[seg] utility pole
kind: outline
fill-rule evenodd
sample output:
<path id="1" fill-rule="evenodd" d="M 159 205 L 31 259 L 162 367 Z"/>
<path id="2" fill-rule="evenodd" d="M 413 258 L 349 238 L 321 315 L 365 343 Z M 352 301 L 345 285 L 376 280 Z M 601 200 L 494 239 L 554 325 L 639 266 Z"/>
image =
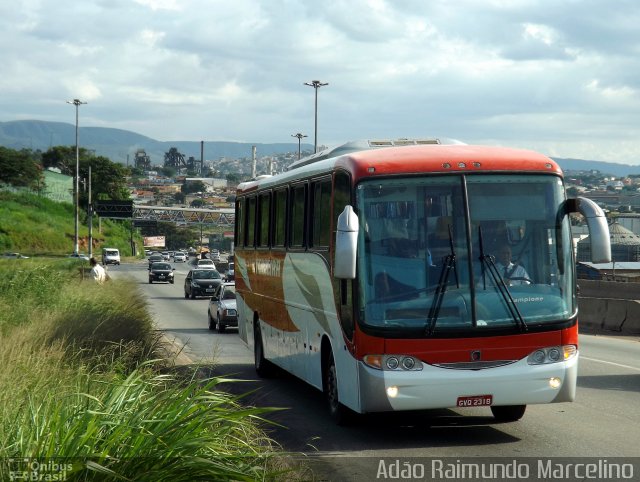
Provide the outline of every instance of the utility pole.
<path id="1" fill-rule="evenodd" d="M 88 254 L 89 258 L 93 257 L 93 245 L 92 226 L 93 208 L 92 204 L 91 177 L 91 166 L 89 166 L 88 183 L 88 223 L 89 235 Z"/>
<path id="2" fill-rule="evenodd" d="M 318 90 L 319 88 L 330 84 L 324 83 L 318 80 L 314 80 L 309 83 L 305 81 L 304 85 L 312 86 L 315 90 L 315 110 L 314 108 L 315 116 L 315 132 L 314 149 L 314 153 L 316 153 L 318 144 L 317 129 L 318 124 L 317 120 L 318 106 L 317 108 Z"/>
<path id="3" fill-rule="evenodd" d="M 76 109 L 75 139 L 76 149 L 76 167 L 74 188 L 75 194 L 75 226 L 74 249 L 73 254 L 77 256 L 79 251 L 79 225 L 78 221 L 79 217 L 79 155 L 79 138 L 78 134 L 79 130 L 79 106 L 87 103 L 81 101 L 77 98 L 72 101 L 67 101 L 67 103 L 75 105 Z"/>
<path id="4" fill-rule="evenodd" d="M 301 157 L 301 139 L 305 137 L 309 137 L 306 135 L 304 135 L 300 133 L 297 133 L 291 136 L 294 137 L 298 138 L 299 147 L 298 150 L 298 159 L 302 158 Z"/>

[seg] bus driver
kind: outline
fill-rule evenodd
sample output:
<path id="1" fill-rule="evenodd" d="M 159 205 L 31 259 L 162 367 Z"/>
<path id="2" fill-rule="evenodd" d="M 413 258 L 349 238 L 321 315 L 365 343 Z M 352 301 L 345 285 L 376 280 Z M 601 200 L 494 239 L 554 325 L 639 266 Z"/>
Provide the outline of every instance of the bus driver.
<path id="1" fill-rule="evenodd" d="M 497 270 L 507 286 L 526 285 L 531 284 L 531 280 L 527 272 L 523 266 L 512 262 L 512 253 L 510 247 L 505 244 L 499 248 L 496 265 Z"/>

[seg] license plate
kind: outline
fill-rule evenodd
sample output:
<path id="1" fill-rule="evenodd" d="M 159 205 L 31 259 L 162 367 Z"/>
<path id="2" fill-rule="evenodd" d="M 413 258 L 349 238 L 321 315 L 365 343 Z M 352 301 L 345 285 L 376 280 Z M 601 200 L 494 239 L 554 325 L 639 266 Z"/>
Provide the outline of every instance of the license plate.
<path id="1" fill-rule="evenodd" d="M 471 407 L 488 406 L 492 405 L 492 395 L 478 395 L 476 396 L 470 396 L 458 397 L 457 402 L 457 407 Z"/>
<path id="2" fill-rule="evenodd" d="M 166 277 L 163 275 L 159 275 L 159 279 L 163 279 Z"/>
<path id="3" fill-rule="evenodd" d="M 206 289 L 206 292 L 212 292 L 215 290 L 213 289 Z"/>

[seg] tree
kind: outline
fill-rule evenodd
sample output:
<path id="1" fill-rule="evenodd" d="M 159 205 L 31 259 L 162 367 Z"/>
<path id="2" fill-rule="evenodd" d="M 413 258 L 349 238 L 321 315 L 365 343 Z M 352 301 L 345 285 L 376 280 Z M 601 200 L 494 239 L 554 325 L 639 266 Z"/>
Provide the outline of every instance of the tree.
<path id="1" fill-rule="evenodd" d="M 184 204 L 185 200 L 186 197 L 184 193 L 180 192 L 181 193 L 175 193 L 173 197 L 176 203 L 180 204 Z"/>
<path id="2" fill-rule="evenodd" d="M 190 182 L 186 182 L 182 184 L 181 191 L 184 195 L 199 192 L 206 192 L 206 185 L 201 181 L 192 181 Z"/>
<path id="3" fill-rule="evenodd" d="M 203 200 L 201 199 L 195 199 L 190 203 L 191 207 L 198 208 L 202 207 L 205 204 Z"/>
<path id="4" fill-rule="evenodd" d="M 128 200 L 130 197 L 130 193 L 126 183 L 126 168 L 120 164 L 112 162 L 108 158 L 101 156 L 97 156 L 89 159 L 80 165 L 80 179 L 88 179 L 89 166 L 91 166 L 92 174 L 91 186 L 92 188 L 92 199 L 109 200 Z"/>
<path id="5" fill-rule="evenodd" d="M 43 179 L 42 168 L 31 150 L 25 149 L 18 151 L 0 146 L 0 181 L 15 186 L 26 187 L 32 189 L 39 189 L 43 187 Z"/>
<path id="6" fill-rule="evenodd" d="M 166 166 L 161 169 L 162 176 L 163 175 L 168 178 L 173 178 L 176 176 L 177 170 L 175 167 L 170 166 Z"/>
<path id="7" fill-rule="evenodd" d="M 226 180 L 230 183 L 239 183 L 241 179 L 240 175 L 235 173 L 228 173 L 226 176 Z"/>
<path id="8" fill-rule="evenodd" d="M 88 184 L 89 166 L 91 166 L 92 174 L 91 184 L 92 200 L 126 200 L 131 197 L 126 182 L 127 169 L 122 164 L 113 162 L 103 156 L 97 156 L 85 148 L 79 148 L 79 181 L 84 184 L 80 188 L 79 197 L 80 205 L 86 205 L 88 201 Z M 75 178 L 76 170 L 76 152 L 74 146 L 54 146 L 41 155 L 44 168 L 55 167 L 60 168 L 62 173 Z"/>

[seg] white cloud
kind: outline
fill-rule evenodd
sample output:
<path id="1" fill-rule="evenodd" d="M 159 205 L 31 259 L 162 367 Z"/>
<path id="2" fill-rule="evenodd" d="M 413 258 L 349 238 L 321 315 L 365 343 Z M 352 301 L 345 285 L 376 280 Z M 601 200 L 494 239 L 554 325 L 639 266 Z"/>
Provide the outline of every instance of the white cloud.
<path id="1" fill-rule="evenodd" d="M 0 39 L 3 74 L 0 78 L 0 121 L 29 118 L 70 122 L 65 100 L 76 97 L 89 102 L 82 112 L 97 125 L 131 129 L 156 139 L 234 139 L 252 142 L 287 142 L 295 131 L 313 135 L 314 90 L 302 84 L 316 78 L 330 84 L 319 91 L 319 142 L 326 144 L 367 137 L 444 135 L 470 142 L 481 141 L 532 148 L 563 157 L 586 157 L 640 163 L 638 92 L 640 88 L 640 30 L 640 3 L 617 0 L 611 2 L 562 0 L 481 1 L 415 0 L 329 0 L 320 3 L 309 0 L 101 0 L 69 1 L 26 0 L 16 4 L 0 3 Z"/>

